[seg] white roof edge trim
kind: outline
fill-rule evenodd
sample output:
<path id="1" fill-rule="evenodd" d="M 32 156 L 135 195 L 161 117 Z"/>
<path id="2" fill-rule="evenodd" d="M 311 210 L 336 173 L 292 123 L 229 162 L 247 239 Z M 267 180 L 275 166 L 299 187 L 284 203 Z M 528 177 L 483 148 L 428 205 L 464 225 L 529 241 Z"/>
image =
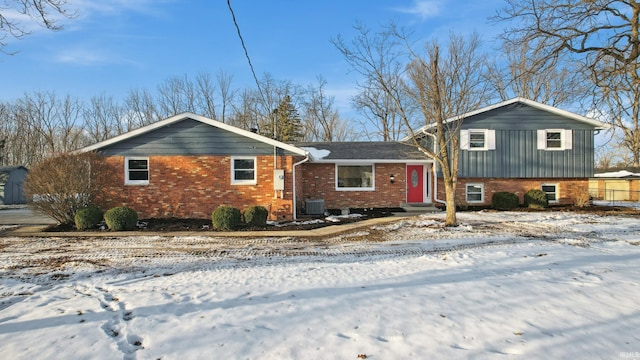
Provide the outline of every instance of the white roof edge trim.
<path id="1" fill-rule="evenodd" d="M 188 112 L 184 112 L 146 126 L 119 135 L 101 142 L 82 148 L 76 152 L 87 152 L 100 149 L 107 146 L 138 136 L 159 128 L 184 120 L 189 118 L 203 123 L 212 126 L 244 136 L 303 156 L 308 156 L 308 153 L 303 149 L 245 130 L 221 122 Z"/>
<path id="2" fill-rule="evenodd" d="M 332 163 L 340 165 L 343 164 L 366 164 L 389 163 L 430 163 L 435 161 L 432 159 L 330 159 L 332 160 L 322 159 L 324 160 L 312 161 L 314 163 Z"/>
<path id="3" fill-rule="evenodd" d="M 591 125 L 600 130 L 610 129 L 610 125 L 604 123 L 598 120 L 590 118 L 551 106 L 521 97 L 517 97 L 485 107 L 460 115 L 446 119 L 445 123 L 451 122 L 466 118 L 502 107 L 516 103 L 521 103 L 552 113 Z M 435 125 L 426 125 L 413 132 L 415 133 L 419 133 L 434 126 Z M 407 136 L 400 141 L 407 141 L 411 139 L 411 136 Z"/>

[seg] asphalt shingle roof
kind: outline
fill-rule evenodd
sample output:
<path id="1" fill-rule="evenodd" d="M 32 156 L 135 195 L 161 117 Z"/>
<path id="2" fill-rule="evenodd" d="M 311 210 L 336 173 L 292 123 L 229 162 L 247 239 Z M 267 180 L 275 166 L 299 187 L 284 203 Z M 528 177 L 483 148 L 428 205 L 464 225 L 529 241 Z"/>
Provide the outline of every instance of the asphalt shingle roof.
<path id="1" fill-rule="evenodd" d="M 329 151 L 328 155 L 321 159 L 327 161 L 336 160 L 397 160 L 420 159 L 425 159 L 426 155 L 413 146 L 399 142 L 310 142 L 308 143 L 296 143 L 292 145 L 302 148 L 312 148 Z"/>

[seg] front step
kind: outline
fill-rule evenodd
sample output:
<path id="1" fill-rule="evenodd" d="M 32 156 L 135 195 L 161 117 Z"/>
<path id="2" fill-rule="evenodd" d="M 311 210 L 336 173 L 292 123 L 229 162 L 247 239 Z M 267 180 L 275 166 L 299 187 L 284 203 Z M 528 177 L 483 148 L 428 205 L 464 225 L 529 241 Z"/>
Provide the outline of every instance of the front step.
<path id="1" fill-rule="evenodd" d="M 419 214 L 428 213 L 440 212 L 441 210 L 432 203 L 403 203 L 399 205 L 406 212 L 413 215 Z"/>

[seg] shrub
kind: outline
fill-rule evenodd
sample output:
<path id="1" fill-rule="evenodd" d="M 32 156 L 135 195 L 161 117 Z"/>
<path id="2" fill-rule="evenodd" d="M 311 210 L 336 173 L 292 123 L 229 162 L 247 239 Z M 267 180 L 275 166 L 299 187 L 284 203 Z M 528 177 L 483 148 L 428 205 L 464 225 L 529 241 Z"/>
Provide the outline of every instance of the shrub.
<path id="1" fill-rule="evenodd" d="M 74 219 L 77 230 L 84 230 L 92 228 L 101 222 L 103 218 L 103 212 L 97 207 L 92 205 L 85 208 L 78 210 L 75 215 Z"/>
<path id="2" fill-rule="evenodd" d="M 105 189 L 104 185 L 113 178 L 114 172 L 109 170 L 103 156 L 90 152 L 77 154 L 65 154 L 45 159 L 31 167 L 24 184 L 25 195 L 30 206 L 61 223 L 70 224 L 75 223 L 75 216 L 78 210 L 93 204 Z"/>
<path id="3" fill-rule="evenodd" d="M 519 199 L 517 195 L 513 193 L 507 192 L 495 192 L 492 197 L 492 208 L 499 210 L 510 210 L 515 208 L 519 206 Z"/>
<path id="4" fill-rule="evenodd" d="M 588 191 L 584 190 L 579 192 L 576 196 L 575 205 L 580 208 L 585 207 L 591 205 L 591 197 Z"/>
<path id="5" fill-rule="evenodd" d="M 265 207 L 261 206 L 253 206 L 246 209 L 243 214 L 244 219 L 245 223 L 246 223 L 252 226 L 265 226 L 269 213 Z"/>
<path id="6" fill-rule="evenodd" d="M 228 230 L 232 230 L 236 228 L 241 222 L 241 215 L 240 210 L 231 206 L 220 206 L 212 213 L 212 223 L 213 227 L 217 229 Z"/>
<path id="7" fill-rule="evenodd" d="M 545 192 L 541 190 L 537 189 L 531 189 L 525 193 L 524 198 L 524 202 L 526 207 L 538 209 L 543 209 L 548 207 L 548 200 Z"/>
<path id="8" fill-rule="evenodd" d="M 136 211 L 128 207 L 122 206 L 110 209 L 104 214 L 104 218 L 107 225 L 110 230 L 118 231 L 129 230 L 133 230 L 135 229 L 138 217 Z"/>

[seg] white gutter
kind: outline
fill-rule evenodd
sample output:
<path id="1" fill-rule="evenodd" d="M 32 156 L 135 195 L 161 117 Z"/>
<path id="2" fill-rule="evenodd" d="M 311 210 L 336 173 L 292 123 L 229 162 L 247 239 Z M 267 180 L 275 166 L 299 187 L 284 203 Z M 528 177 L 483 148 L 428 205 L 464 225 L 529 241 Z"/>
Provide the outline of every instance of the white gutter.
<path id="1" fill-rule="evenodd" d="M 293 165 L 293 220 L 297 220 L 297 204 L 296 183 L 296 167 L 310 160 L 309 155 L 307 152 L 305 159 L 301 160 L 301 161 L 294 164 Z"/>
<path id="2" fill-rule="evenodd" d="M 436 202 L 446 205 L 446 201 L 445 201 L 438 199 L 438 195 L 437 186 L 438 182 L 437 173 L 437 167 L 438 163 L 434 159 L 433 166 L 433 171 L 434 189 L 433 200 Z M 436 153 L 435 149 L 437 145 L 435 135 L 426 131 L 424 128 L 421 130 L 423 134 L 433 137 L 434 143 L 434 153 Z"/>
<path id="3" fill-rule="evenodd" d="M 434 162 L 433 170 L 434 188 L 434 195 L 433 199 L 437 202 L 446 205 L 446 201 L 441 200 L 437 198 L 438 194 L 437 187 L 438 182 L 437 177 L 437 162 Z"/>

